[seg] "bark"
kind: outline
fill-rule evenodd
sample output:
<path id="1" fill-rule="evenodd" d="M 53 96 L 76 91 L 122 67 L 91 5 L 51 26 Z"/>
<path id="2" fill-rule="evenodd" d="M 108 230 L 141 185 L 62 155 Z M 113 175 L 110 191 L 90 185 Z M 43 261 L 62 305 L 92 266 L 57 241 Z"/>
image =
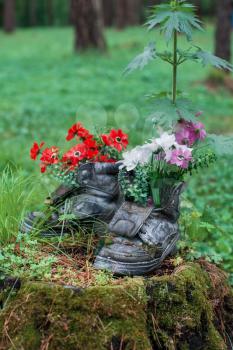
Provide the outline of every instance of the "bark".
<path id="1" fill-rule="evenodd" d="M 69 18 L 68 20 L 70 25 L 74 25 L 75 24 L 75 20 L 74 16 L 75 17 L 73 12 L 74 10 L 73 4 L 73 0 L 69 0 Z"/>
<path id="2" fill-rule="evenodd" d="M 83 50 L 87 49 L 91 47 L 97 48 L 101 50 L 106 50 L 106 43 L 104 38 L 103 29 L 103 17 L 102 4 L 101 0 L 72 0 L 72 10 L 75 29 L 75 51 Z"/>
<path id="3" fill-rule="evenodd" d="M 217 2 L 217 24 L 215 38 L 215 54 L 220 57 L 228 61 L 232 60 L 231 59 L 231 36 L 232 24 L 231 22 L 233 5 L 232 7 L 232 0 L 222 0 Z"/>
<path id="4" fill-rule="evenodd" d="M 29 20 L 30 26 L 36 26 L 37 24 L 37 0 L 30 0 L 29 5 Z"/>
<path id="5" fill-rule="evenodd" d="M 53 9 L 54 11 L 53 4 L 54 6 L 53 1 L 54 0 L 47 0 L 47 11 L 48 25 L 51 26 L 53 25 L 54 21 L 54 13 Z"/>
<path id="6" fill-rule="evenodd" d="M 102 0 L 103 9 L 104 25 L 108 27 L 112 26 L 114 24 L 115 12 L 115 4 L 114 0 Z"/>
<path id="7" fill-rule="evenodd" d="M 197 16 L 201 18 L 202 16 L 202 9 L 201 0 L 195 0 L 195 3 L 194 3 L 196 7 L 196 12 Z"/>
<path id="8" fill-rule="evenodd" d="M 116 0 L 116 25 L 118 29 L 122 29 L 128 26 L 132 26 L 137 25 L 140 23 L 142 11 L 142 6 L 143 2 L 140 0 Z"/>
<path id="9" fill-rule="evenodd" d="M 4 8 L 3 21 L 3 25 L 5 32 L 10 33 L 11 33 L 15 30 L 16 26 L 16 7 L 15 0 L 5 0 L 4 3 Z"/>

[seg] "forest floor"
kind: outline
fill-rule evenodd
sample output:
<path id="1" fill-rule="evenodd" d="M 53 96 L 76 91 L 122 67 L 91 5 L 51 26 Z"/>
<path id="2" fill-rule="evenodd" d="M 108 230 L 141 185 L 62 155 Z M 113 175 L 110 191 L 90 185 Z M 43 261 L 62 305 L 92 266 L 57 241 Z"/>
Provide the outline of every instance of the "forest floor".
<path id="1" fill-rule="evenodd" d="M 149 39 L 156 39 L 159 47 L 161 46 L 158 34 L 150 33 L 146 35 L 144 28 L 130 28 L 121 32 L 110 29 L 106 33 L 108 45 L 108 53 L 102 54 L 91 51 L 84 54 L 73 54 L 73 33 L 71 28 L 49 28 L 19 30 L 11 36 L 0 33 L 1 50 L 0 61 L 0 82 L 1 86 L 0 115 L 1 146 L 0 159 L 1 170 L 5 170 L 0 182 L 0 242 L 8 243 L 16 235 L 19 221 L 26 210 L 42 207 L 44 199 L 57 185 L 45 176 L 40 176 L 39 170 L 29 158 L 29 150 L 33 141 L 45 141 L 48 146 L 57 145 L 65 148 L 66 129 L 76 121 L 83 121 L 87 128 L 104 128 L 113 124 L 128 132 L 131 145 L 140 144 L 154 134 L 148 119 L 152 108 L 144 96 L 163 90 L 169 90 L 171 86 L 171 72 L 168 67 L 159 61 L 140 72 L 124 77 L 122 72 L 131 59 L 144 48 Z M 204 254 L 222 266 L 233 275 L 233 158 L 218 159 L 215 166 L 196 175 L 191 179 L 183 201 L 183 215 L 181 219 L 183 238 L 186 242 L 192 241 L 194 258 Z M 199 110 L 205 111 L 201 119 L 206 125 L 209 132 L 233 134 L 233 95 L 223 87 L 214 90 L 202 83 L 208 76 L 209 70 L 193 63 L 187 63 L 180 72 L 179 81 L 179 90 L 186 91 Z M 204 33 L 196 34 L 195 39 L 203 48 L 213 50 L 214 27 L 209 25 Z M 186 45 L 181 37 L 181 46 Z"/>

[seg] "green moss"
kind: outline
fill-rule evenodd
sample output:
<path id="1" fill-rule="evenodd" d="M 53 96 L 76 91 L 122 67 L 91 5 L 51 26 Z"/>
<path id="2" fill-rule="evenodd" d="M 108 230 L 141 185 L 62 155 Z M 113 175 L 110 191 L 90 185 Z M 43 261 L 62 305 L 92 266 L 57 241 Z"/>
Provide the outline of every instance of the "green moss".
<path id="1" fill-rule="evenodd" d="M 170 350 L 170 346 L 167 339 L 172 336 L 172 341 L 175 349 L 211 349 L 227 349 L 218 331 L 213 327 L 214 314 L 213 307 L 209 299 L 209 295 L 211 287 L 210 280 L 206 272 L 204 272 L 198 264 L 191 263 L 180 267 L 172 276 L 164 276 L 157 278 L 152 278 L 148 284 L 147 289 L 151 296 L 150 307 L 151 312 L 156 321 L 156 328 L 153 328 L 152 334 L 155 344 L 162 349 L 166 349 Z M 162 332 L 162 337 L 157 336 Z"/>
<path id="2" fill-rule="evenodd" d="M 49 349 L 84 349 L 88 350 L 97 349 L 110 349 L 114 344 L 121 343 L 125 345 L 125 349 L 152 350 L 147 335 L 146 299 L 145 290 L 142 294 L 143 281 L 140 279 L 131 279 L 122 285 L 114 286 L 94 287 L 81 291 L 76 292 L 59 286 L 55 286 L 38 283 L 26 283 L 18 294 L 17 300 L 14 304 L 10 304 L 4 311 L 1 318 L 0 327 L 3 331 L 2 343 L 5 343 L 5 348 L 10 345 L 4 329 L 4 323 L 7 321 L 9 325 L 10 338 L 16 348 L 29 349 L 39 349 L 36 344 L 49 342 Z"/>
<path id="3" fill-rule="evenodd" d="M 51 350 L 60 349 L 79 350 L 117 350 L 121 349 L 130 350 L 150 350 L 154 349 L 171 350 L 223 350 L 227 349 L 222 336 L 216 326 L 216 318 L 213 300 L 217 299 L 223 303 L 228 300 L 226 309 L 223 319 L 228 320 L 225 324 L 230 325 L 231 319 L 228 315 L 231 306 L 232 297 L 228 290 L 221 287 L 225 284 L 224 274 L 219 274 L 218 284 L 213 285 L 212 277 L 197 263 L 190 263 L 177 268 L 173 274 L 160 277 L 142 278 L 127 278 L 113 281 L 108 285 L 91 287 L 84 290 L 66 288 L 51 284 L 25 282 L 17 294 L 0 315 L 0 348 L 12 349 L 13 343 L 15 348 L 24 350 L 47 348 Z M 225 291 L 222 301 L 219 286 Z"/>

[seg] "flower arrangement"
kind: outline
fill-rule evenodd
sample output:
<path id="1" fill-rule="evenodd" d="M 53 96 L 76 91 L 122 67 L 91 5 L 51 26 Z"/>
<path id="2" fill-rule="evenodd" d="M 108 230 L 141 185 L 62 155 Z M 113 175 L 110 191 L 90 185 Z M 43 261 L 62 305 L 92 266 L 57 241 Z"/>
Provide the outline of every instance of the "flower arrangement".
<path id="1" fill-rule="evenodd" d="M 160 135 L 141 146 L 136 147 L 130 151 L 123 153 L 123 159 L 121 167 L 120 183 L 126 196 L 141 204 L 147 204 L 150 194 L 154 194 L 154 201 L 159 205 L 158 190 L 158 182 L 162 179 L 171 179 L 175 182 L 184 180 L 184 175 L 188 173 L 192 175 L 192 171 L 207 166 L 216 159 L 214 152 L 203 145 L 207 136 L 204 126 L 201 122 L 197 121 L 196 123 L 188 121 L 182 120 L 178 122 L 173 130 L 169 132 L 163 132 L 160 128 Z M 131 180 L 126 176 L 126 172 L 131 172 Z M 132 181 L 132 173 L 135 180 Z"/>
<path id="2" fill-rule="evenodd" d="M 45 148 L 45 143 L 43 142 L 39 144 L 35 141 L 30 151 L 30 156 L 33 161 L 40 159 L 40 168 L 42 173 L 48 172 L 63 182 L 67 182 L 75 184 L 74 177 L 77 170 L 81 165 L 87 162 L 99 162 L 114 163 L 121 159 L 122 152 L 128 145 L 128 135 L 124 133 L 121 129 L 117 130 L 113 129 L 108 133 L 97 135 L 91 134 L 79 121 L 69 129 L 66 137 L 66 141 L 76 140 L 75 144 L 68 150 L 64 153 L 61 153 L 59 148 L 56 146 Z"/>

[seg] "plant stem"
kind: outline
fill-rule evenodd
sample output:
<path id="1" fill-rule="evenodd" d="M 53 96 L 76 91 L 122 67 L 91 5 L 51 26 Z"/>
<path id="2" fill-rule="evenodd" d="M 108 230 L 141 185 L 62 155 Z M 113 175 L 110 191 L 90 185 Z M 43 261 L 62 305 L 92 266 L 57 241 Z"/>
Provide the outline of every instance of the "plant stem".
<path id="1" fill-rule="evenodd" d="M 177 87 L 177 68 L 178 64 L 177 59 L 177 40 L 178 34 L 177 36 L 177 32 L 175 29 L 174 34 L 174 39 L 173 56 L 173 82 L 172 97 L 172 101 L 174 105 L 176 103 Z"/>

